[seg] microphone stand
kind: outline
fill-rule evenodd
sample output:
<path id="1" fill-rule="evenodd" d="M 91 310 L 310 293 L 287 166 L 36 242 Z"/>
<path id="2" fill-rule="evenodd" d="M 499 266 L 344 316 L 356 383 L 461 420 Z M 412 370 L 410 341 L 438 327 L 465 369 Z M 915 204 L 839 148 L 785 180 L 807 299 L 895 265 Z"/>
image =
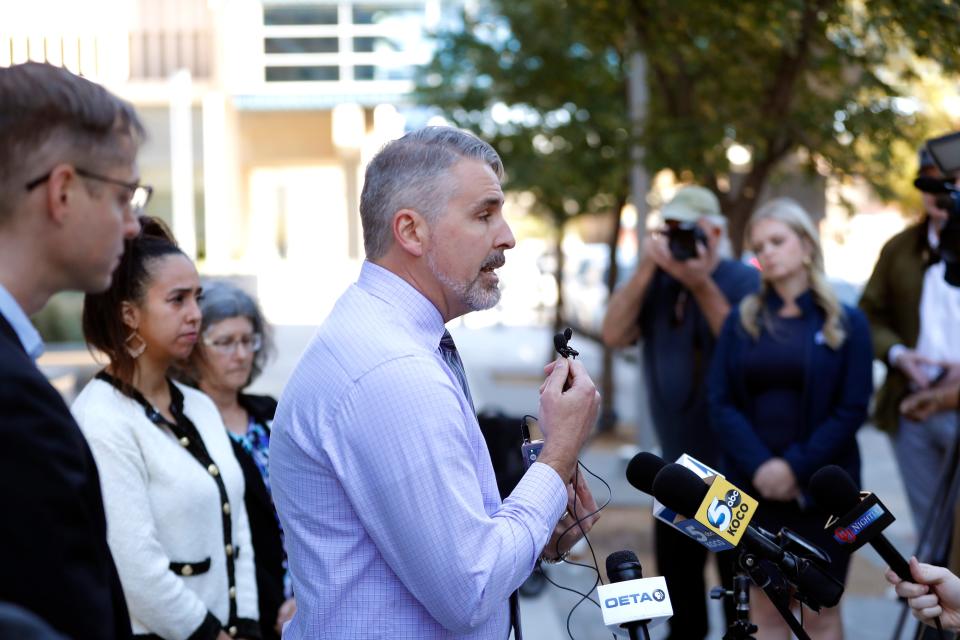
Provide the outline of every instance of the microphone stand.
<path id="1" fill-rule="evenodd" d="M 710 593 L 711 599 L 733 598 L 735 604 L 736 618 L 728 627 L 727 631 L 722 640 L 753 640 L 754 634 L 758 631 L 758 627 L 749 621 L 749 605 L 750 597 L 749 593 L 750 577 L 744 572 L 740 570 L 734 578 L 734 590 L 726 591 L 722 586 L 713 588 Z"/>
<path id="2" fill-rule="evenodd" d="M 621 628 L 625 628 L 628 632 L 629 638 L 631 640 L 650 640 L 650 638 L 647 626 L 647 621 L 641 621 L 641 622 L 621 624 Z"/>
<path id="3" fill-rule="evenodd" d="M 791 612 L 790 607 L 790 593 L 782 584 L 775 583 L 766 572 L 762 569 L 758 558 L 746 550 L 742 550 L 739 559 L 740 566 L 748 573 L 754 584 L 761 588 L 780 614 L 798 640 L 812 640 Z"/>

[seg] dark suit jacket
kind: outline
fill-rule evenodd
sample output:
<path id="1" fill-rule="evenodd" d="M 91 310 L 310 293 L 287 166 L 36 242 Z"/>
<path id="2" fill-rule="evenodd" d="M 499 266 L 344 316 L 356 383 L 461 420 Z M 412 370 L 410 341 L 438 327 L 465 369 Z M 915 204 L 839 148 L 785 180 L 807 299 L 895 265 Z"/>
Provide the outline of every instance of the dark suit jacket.
<path id="1" fill-rule="evenodd" d="M 106 541 L 106 524 L 98 473 L 90 449 L 60 395 L 48 382 L 24 350 L 10 324 L 0 314 L 0 522 L 0 601 L 8 601 L 30 610 L 60 632 L 75 640 L 131 638 L 129 617 L 117 573 Z"/>
<path id="2" fill-rule="evenodd" d="M 901 371 L 887 362 L 888 350 L 897 343 L 911 349 L 916 347 L 920 329 L 919 310 L 925 273 L 932 253 L 928 241 L 928 224 L 925 218 L 921 223 L 909 227 L 890 239 L 883 247 L 873 272 L 863 292 L 859 305 L 867 317 L 871 330 L 875 357 L 888 365 L 886 379 L 875 400 L 874 420 L 878 427 L 892 433 L 897 430 L 899 423 L 899 404 L 909 391 L 907 378 Z"/>

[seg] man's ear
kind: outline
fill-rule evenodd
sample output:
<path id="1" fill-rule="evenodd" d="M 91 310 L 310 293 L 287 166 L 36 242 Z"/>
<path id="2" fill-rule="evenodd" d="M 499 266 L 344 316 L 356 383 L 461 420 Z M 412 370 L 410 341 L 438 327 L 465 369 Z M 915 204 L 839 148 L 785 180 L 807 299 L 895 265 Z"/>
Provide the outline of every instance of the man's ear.
<path id="1" fill-rule="evenodd" d="M 50 173 L 49 179 L 38 188 L 46 188 L 47 211 L 52 222 L 59 226 L 64 225 L 76 200 L 79 196 L 78 189 L 82 187 L 79 177 L 72 166 L 68 164 L 58 164 Z"/>
<path id="2" fill-rule="evenodd" d="M 131 331 L 135 331 L 138 329 L 140 322 L 140 309 L 131 302 L 126 300 L 121 303 L 121 316 L 124 323 Z"/>
<path id="3" fill-rule="evenodd" d="M 404 251 L 419 258 L 425 254 L 426 244 L 429 239 L 429 226 L 421 214 L 411 209 L 400 209 L 394 216 L 392 220 L 392 229 L 395 243 Z"/>

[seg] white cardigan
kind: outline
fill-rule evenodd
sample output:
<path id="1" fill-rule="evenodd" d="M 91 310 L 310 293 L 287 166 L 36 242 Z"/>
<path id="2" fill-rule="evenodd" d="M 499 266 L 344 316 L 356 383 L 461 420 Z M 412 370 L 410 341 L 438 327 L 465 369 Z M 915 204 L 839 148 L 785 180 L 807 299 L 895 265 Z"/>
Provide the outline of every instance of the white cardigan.
<path id="1" fill-rule="evenodd" d="M 202 392 L 177 384 L 184 397 L 184 413 L 193 421 L 224 482 L 230 505 L 224 510 L 216 483 L 207 469 L 183 447 L 168 428 L 158 426 L 148 419 L 142 406 L 106 382 L 95 378 L 84 388 L 71 408 L 94 453 L 103 490 L 109 543 L 119 573 L 135 634 L 153 633 L 169 640 L 185 639 L 198 630 L 210 613 L 226 627 L 228 623 L 229 597 L 223 513 L 230 513 L 233 543 L 239 551 L 234 565 L 238 619 L 255 620 L 259 617 L 252 542 L 244 500 L 244 479 L 216 405 Z M 174 574 L 170 563 L 201 563 L 210 558 L 209 570 L 189 568 Z"/>

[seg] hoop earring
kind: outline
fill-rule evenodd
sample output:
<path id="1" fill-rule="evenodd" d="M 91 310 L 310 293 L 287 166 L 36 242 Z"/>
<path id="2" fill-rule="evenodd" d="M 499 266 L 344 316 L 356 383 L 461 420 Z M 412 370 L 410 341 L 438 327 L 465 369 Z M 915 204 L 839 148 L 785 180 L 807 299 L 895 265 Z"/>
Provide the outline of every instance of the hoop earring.
<path id="1" fill-rule="evenodd" d="M 146 349 L 147 345 L 142 336 L 135 330 L 124 340 L 124 347 L 128 354 L 134 359 L 136 359 L 142 355 Z"/>

